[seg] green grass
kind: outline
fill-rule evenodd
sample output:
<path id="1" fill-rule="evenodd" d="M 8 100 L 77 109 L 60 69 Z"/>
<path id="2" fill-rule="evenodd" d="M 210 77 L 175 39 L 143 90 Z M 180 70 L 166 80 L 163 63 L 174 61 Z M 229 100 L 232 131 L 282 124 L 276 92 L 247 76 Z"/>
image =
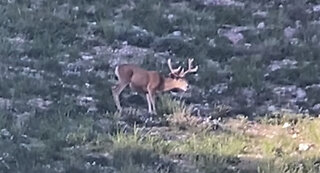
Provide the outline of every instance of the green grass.
<path id="1" fill-rule="evenodd" d="M 297 0 L 283 3 L 264 1 L 244 1 L 245 8 L 218 6 L 205 6 L 196 1 L 168 1 L 164 2 L 143 0 L 136 1 L 132 4 L 124 0 L 91 0 L 45 1 L 18 0 L 1 2 L 0 9 L 0 97 L 12 100 L 12 107 L 0 111 L 0 129 L 7 129 L 13 137 L 0 137 L 0 172 L 9 172 L 8 165 L 12 172 L 53 172 L 46 168 L 60 163 L 66 172 L 97 172 L 98 166 L 84 168 L 86 154 L 95 151 L 109 152 L 113 157 L 113 162 L 106 166 L 114 167 L 120 172 L 170 172 L 171 166 L 165 165 L 163 169 L 155 170 L 154 163 L 161 162 L 167 158 L 171 161 L 178 154 L 185 156 L 185 162 L 206 172 L 223 172 L 239 154 L 263 155 L 263 159 L 259 163 L 259 172 L 319 172 L 319 167 L 315 163 L 319 157 L 317 150 L 302 152 L 292 156 L 300 142 L 284 132 L 274 138 L 258 138 L 239 133 L 230 133 L 223 131 L 219 133 L 210 133 L 210 127 L 198 125 L 198 119 L 191 114 L 192 106 L 179 99 L 174 99 L 168 94 L 160 96 L 157 105 L 159 116 L 169 122 L 166 139 L 159 136 L 139 133 L 140 127 L 133 127 L 135 132 L 103 133 L 95 131 L 93 127 L 95 122 L 102 118 L 107 118 L 115 125 L 120 121 L 111 96 L 111 79 L 113 67 L 108 64 L 110 58 L 108 50 L 109 46 L 116 51 L 116 47 L 125 41 L 131 46 L 144 47 L 152 52 L 145 57 L 132 57 L 143 59 L 142 67 L 167 71 L 167 66 L 159 63 L 165 57 L 152 57 L 160 51 L 171 51 L 169 56 L 182 61 L 189 57 L 195 58 L 200 67 L 198 81 L 191 77 L 190 82 L 212 96 L 217 95 L 206 92 L 216 84 L 227 83 L 229 88 L 226 95 L 241 107 L 245 107 L 238 96 L 238 88 L 252 88 L 262 95 L 269 95 L 270 90 L 265 90 L 270 84 L 279 85 L 293 84 L 302 88 L 319 82 L 319 35 L 318 24 L 312 24 L 320 15 L 314 12 L 308 13 L 306 8 L 311 8 L 313 1 L 307 3 Z M 316 150 L 320 144 L 319 119 L 310 120 L 299 115 L 289 114 L 280 114 L 267 116 L 258 123 L 277 129 L 286 122 L 292 122 L 305 141 L 315 144 Z M 240 45 L 233 46 L 224 36 L 219 36 L 218 30 L 227 26 L 255 26 L 261 22 L 265 22 L 266 28 L 243 32 L 245 43 L 250 43 L 251 47 Z M 283 69 L 270 73 L 270 80 L 266 80 L 267 66 L 274 60 L 281 60 L 286 58 L 298 61 L 297 69 Z M 89 113 L 86 108 L 76 105 L 76 99 L 78 95 L 92 96 L 97 103 L 98 112 Z M 41 98 L 54 102 L 46 111 L 25 104 L 32 98 Z M 284 29 L 289 26 L 294 27 L 298 19 L 302 24 L 295 34 L 298 44 L 292 44 L 290 39 L 285 38 Z M 319 102 L 317 90 L 307 90 L 308 101 L 307 105 L 313 105 Z M 22 126 L 17 126 L 15 116 L 30 113 Z M 82 61 L 81 54 L 91 52 L 95 59 L 91 61 Z M 215 69 L 208 65 L 207 60 L 218 61 L 222 69 Z M 267 11 L 266 17 L 256 17 L 251 15 L 258 10 Z M 136 115 L 141 113 L 141 106 L 128 111 L 128 115 Z M 81 76 L 65 76 L 66 70 L 77 71 Z M 226 114 L 228 107 L 215 110 L 212 114 Z M 97 68 L 107 73 L 103 78 L 95 76 Z M 182 36 L 174 37 L 168 35 L 175 31 L 181 31 Z M 96 55 L 94 49 L 102 47 L 102 55 Z M 224 94 L 211 100 L 220 102 L 220 98 L 226 99 Z M 21 38 L 21 42 L 16 42 L 13 38 Z M 24 72 L 29 68 L 36 72 Z M 129 122 L 130 127 L 135 122 Z"/>
<path id="2" fill-rule="evenodd" d="M 169 94 L 163 94 L 159 96 L 159 99 L 156 106 L 157 106 L 158 113 L 161 115 L 166 115 L 182 113 L 183 114 L 190 114 L 190 109 L 192 108 L 187 105 L 181 100 L 175 99 Z"/>
<path id="3" fill-rule="evenodd" d="M 197 135 L 194 134 L 186 140 L 180 143 L 177 147 L 173 149 L 173 152 L 196 155 L 198 154 L 201 155 L 207 155 L 228 156 L 235 156 L 242 153 L 247 144 L 247 142 L 244 136 L 230 135 L 201 135 L 197 134 Z"/>

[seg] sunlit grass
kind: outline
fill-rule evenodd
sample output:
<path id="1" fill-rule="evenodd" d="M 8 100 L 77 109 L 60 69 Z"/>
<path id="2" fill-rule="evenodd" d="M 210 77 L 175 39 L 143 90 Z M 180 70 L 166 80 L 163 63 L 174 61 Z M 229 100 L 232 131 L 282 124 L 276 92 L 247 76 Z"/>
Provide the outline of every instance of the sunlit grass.
<path id="1" fill-rule="evenodd" d="M 306 120 L 302 122 L 297 125 L 298 127 L 301 131 L 301 135 L 308 140 L 309 140 L 318 146 L 320 146 L 320 121 L 319 119 L 315 119 L 313 120 Z"/>
<path id="2" fill-rule="evenodd" d="M 173 152 L 183 153 L 188 154 L 203 154 L 208 155 L 229 156 L 235 156 L 243 152 L 248 143 L 247 144 L 247 140 L 244 136 L 232 135 L 223 134 L 221 135 L 193 135 L 189 138 L 182 142 L 174 148 Z"/>

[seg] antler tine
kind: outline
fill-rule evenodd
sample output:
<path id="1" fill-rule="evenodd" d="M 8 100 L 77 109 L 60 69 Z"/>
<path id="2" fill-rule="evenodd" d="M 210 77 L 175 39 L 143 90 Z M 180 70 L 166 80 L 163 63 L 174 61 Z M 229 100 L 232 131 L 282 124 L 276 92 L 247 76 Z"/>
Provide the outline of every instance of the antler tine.
<path id="1" fill-rule="evenodd" d="M 188 73 L 195 72 L 198 70 L 198 66 L 197 66 L 193 68 L 192 67 L 192 62 L 194 61 L 193 57 L 191 60 L 189 57 L 188 62 L 188 71 L 187 69 L 184 73 L 184 70 L 181 71 L 179 75 L 179 76 L 183 77 L 184 76 Z"/>
<path id="2" fill-rule="evenodd" d="M 173 69 L 171 63 L 171 59 L 169 58 L 167 62 L 169 69 L 172 74 L 176 74 L 180 71 L 181 67 L 182 66 L 177 67 L 179 68 Z"/>

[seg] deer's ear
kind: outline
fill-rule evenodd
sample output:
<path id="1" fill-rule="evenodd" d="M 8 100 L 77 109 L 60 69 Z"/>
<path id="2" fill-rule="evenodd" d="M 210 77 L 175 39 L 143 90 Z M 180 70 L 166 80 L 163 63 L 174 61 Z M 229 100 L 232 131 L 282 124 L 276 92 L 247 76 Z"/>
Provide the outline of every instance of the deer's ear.
<path id="1" fill-rule="evenodd" d="M 169 73 L 169 77 L 174 79 L 175 78 L 177 77 L 172 73 Z"/>

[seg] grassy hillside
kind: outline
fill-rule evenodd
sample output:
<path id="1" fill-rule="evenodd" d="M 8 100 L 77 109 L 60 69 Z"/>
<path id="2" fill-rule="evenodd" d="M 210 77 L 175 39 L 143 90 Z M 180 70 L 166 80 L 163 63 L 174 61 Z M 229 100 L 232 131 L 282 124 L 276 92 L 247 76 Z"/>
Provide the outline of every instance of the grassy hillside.
<path id="1" fill-rule="evenodd" d="M 319 123 L 317 116 L 320 112 L 320 56 L 319 44 L 320 6 L 316 1 L 294 0 L 287 1 L 245 0 L 171 0 L 167 1 L 145 0 L 7 0 L 0 3 L 0 172 L 136 172 L 315 172 L 319 171 L 318 162 L 319 136 L 317 127 Z M 167 59 L 172 57 L 174 65 L 185 65 L 189 57 L 194 58 L 199 67 L 198 73 L 187 76 L 192 88 L 185 93 L 165 94 L 157 98 L 158 115 L 153 117 L 146 112 L 147 104 L 145 99 L 126 90 L 121 97 L 121 103 L 126 109 L 124 114 L 117 112 L 111 96 L 111 86 L 115 83 L 114 68 L 118 63 L 135 63 L 147 69 L 157 70 L 164 74 L 168 74 Z"/>

